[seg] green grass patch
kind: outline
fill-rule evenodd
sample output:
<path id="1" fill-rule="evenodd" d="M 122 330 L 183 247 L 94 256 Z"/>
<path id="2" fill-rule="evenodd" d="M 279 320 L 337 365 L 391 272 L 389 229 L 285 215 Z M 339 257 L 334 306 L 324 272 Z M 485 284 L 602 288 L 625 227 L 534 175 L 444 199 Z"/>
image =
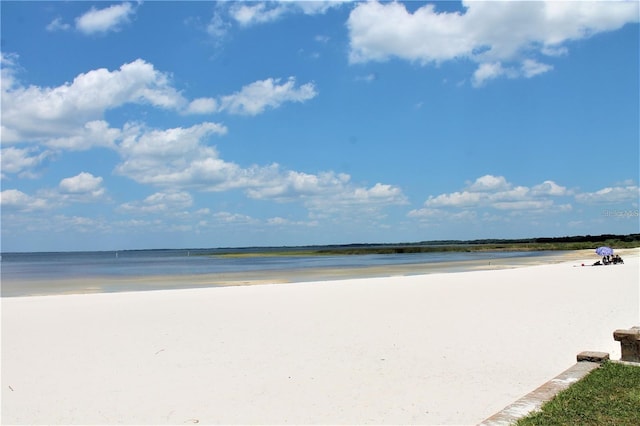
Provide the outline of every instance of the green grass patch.
<path id="1" fill-rule="evenodd" d="M 558 394 L 538 411 L 518 421 L 516 426 L 552 426 L 556 425 L 607 426 L 640 426 L 640 366 L 627 365 L 616 363 L 606 362 L 599 368 L 593 371 L 584 378 Z"/>

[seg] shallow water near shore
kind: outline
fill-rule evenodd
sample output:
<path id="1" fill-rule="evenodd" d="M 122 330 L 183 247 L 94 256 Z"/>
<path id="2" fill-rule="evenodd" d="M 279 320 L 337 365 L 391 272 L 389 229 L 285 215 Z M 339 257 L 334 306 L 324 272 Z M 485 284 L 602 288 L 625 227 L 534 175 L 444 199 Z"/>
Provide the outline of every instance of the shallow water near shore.
<path id="1" fill-rule="evenodd" d="M 422 274 L 441 272 L 461 272 L 471 270 L 515 267 L 525 264 L 536 264 L 565 258 L 569 252 L 555 251 L 544 251 L 448 252 L 404 254 L 342 255 L 267 255 L 244 257 L 217 256 L 215 250 L 136 250 L 117 252 L 12 253 L 3 253 L 1 267 L 2 287 L 1 295 L 5 297 L 78 293 L 134 291 L 165 289 L 314 281 L 381 276 Z"/>

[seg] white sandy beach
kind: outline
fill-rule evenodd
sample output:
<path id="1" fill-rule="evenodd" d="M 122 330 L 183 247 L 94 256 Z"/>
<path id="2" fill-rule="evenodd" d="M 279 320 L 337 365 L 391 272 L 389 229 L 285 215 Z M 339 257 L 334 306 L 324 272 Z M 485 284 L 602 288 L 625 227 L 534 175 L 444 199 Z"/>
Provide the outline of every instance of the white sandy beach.
<path id="1" fill-rule="evenodd" d="M 614 360 L 620 357 L 619 344 L 612 339 L 613 330 L 640 324 L 639 249 L 624 252 L 625 265 L 586 267 L 598 259 L 591 255 L 564 263 L 500 270 L 285 284 L 101 294 L 2 298 L 2 424 L 439 424 L 474 425 L 573 365 L 577 353 L 586 350 L 609 352 Z"/>

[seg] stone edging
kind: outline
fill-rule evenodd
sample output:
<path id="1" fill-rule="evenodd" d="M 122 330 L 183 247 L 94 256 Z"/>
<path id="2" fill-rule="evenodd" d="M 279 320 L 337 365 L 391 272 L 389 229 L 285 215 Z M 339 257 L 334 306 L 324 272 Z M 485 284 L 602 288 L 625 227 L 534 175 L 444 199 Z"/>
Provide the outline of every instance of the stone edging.
<path id="1" fill-rule="evenodd" d="M 540 409 L 544 403 L 550 400 L 559 392 L 567 388 L 584 377 L 589 373 L 600 366 L 604 361 L 609 360 L 609 354 L 601 352 L 591 352 L 589 351 L 578 354 L 576 364 L 530 393 L 511 404 L 482 422 L 477 426 L 505 426 L 512 425 L 521 418 L 526 416 L 532 412 Z"/>

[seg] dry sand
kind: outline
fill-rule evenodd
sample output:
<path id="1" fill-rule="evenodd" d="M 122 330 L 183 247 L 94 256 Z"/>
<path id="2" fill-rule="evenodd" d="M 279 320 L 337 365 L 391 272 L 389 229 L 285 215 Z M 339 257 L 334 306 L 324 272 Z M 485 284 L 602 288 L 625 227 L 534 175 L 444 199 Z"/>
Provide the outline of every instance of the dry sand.
<path id="1" fill-rule="evenodd" d="M 428 424 L 476 424 L 574 364 L 576 354 L 584 350 L 604 351 L 619 359 L 619 345 L 612 338 L 613 330 L 639 324 L 639 249 L 624 252 L 625 265 L 587 267 L 596 260 L 591 254 L 564 263 L 499 270 L 284 284 L 122 293 L 2 298 L 2 424 Z"/>

